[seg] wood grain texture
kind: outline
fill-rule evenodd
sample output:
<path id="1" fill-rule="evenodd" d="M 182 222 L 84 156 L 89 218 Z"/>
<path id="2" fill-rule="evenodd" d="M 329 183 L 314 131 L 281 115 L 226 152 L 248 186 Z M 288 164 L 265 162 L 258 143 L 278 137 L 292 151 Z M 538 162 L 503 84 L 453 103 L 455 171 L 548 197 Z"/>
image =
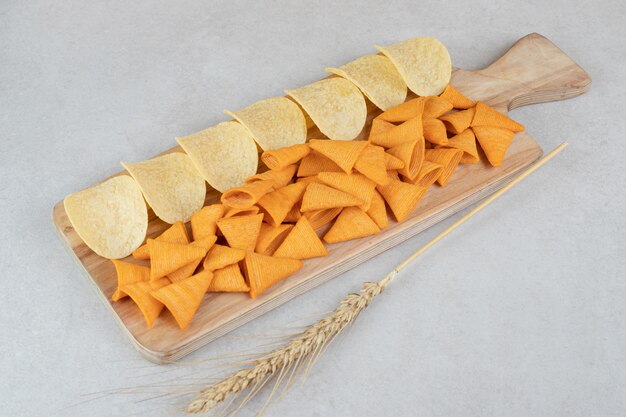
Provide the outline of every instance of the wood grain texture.
<path id="1" fill-rule="evenodd" d="M 193 321 L 187 329 L 180 330 L 169 312 L 164 312 L 151 329 L 147 328 L 140 312 L 129 299 L 114 303 L 109 300 L 116 287 L 116 274 L 112 263 L 92 252 L 75 233 L 60 202 L 53 208 L 53 221 L 63 241 L 95 287 L 96 291 L 142 355 L 153 362 L 162 363 L 176 360 L 257 317 L 411 237 L 451 215 L 489 195 L 542 155 L 541 147 L 527 133 L 523 132 L 515 137 L 502 165 L 496 169 L 482 162 L 475 165 L 461 165 L 446 188 L 432 187 L 414 213 L 401 224 L 390 220 L 390 226 L 378 235 L 328 246 L 331 255 L 324 258 L 307 260 L 303 269 L 273 287 L 257 299 L 252 300 L 245 294 L 207 294 Z M 591 80 L 585 72 L 553 44 L 541 35 L 531 34 L 518 41 L 505 55 L 488 67 L 479 71 L 454 70 L 451 83 L 463 93 L 475 100 L 482 100 L 504 111 L 527 104 L 564 99 L 581 94 L 588 89 Z M 168 225 L 158 219 L 149 211 L 148 237 L 153 237 L 161 233 Z M 380 112 L 368 102 L 368 121 L 359 138 L 364 138 L 371 122 Z M 209 188 L 205 203 L 210 204 L 219 201 L 219 193 Z M 310 127 L 308 138 L 325 137 L 314 127 Z M 164 152 L 182 151 L 178 146 Z"/>

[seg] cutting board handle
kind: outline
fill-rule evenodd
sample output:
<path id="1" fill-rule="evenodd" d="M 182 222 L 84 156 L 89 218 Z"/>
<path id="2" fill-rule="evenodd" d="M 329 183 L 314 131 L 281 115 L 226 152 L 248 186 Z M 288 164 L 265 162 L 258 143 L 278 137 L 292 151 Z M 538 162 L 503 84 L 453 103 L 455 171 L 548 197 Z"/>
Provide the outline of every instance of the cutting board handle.
<path id="1" fill-rule="evenodd" d="M 451 84 L 464 86 L 459 90 L 472 99 L 484 101 L 503 111 L 508 111 L 521 106 L 538 103 L 561 100 L 577 96 L 587 91 L 591 84 L 591 78 L 581 67 L 549 40 L 540 34 L 532 33 L 520 39 L 500 58 L 484 69 L 475 71 L 457 70 L 453 73 Z"/>

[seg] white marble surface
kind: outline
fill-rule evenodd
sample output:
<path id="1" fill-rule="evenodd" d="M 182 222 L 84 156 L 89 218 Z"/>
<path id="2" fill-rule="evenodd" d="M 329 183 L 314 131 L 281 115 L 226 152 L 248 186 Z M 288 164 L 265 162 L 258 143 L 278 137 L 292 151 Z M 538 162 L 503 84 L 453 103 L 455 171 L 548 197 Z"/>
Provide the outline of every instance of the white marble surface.
<path id="1" fill-rule="evenodd" d="M 135 352 L 57 238 L 50 221 L 52 205 L 66 195 L 119 170 L 119 160 L 143 160 L 174 144 L 174 136 L 188 134 L 225 119 L 222 108 L 237 108 L 322 77 L 324 68 L 372 52 L 373 43 L 388 43 L 418 35 L 437 36 L 449 47 L 455 66 L 480 69 L 505 51 L 518 38 L 533 31 L 545 34 L 586 69 L 595 80 L 590 92 L 576 99 L 518 109 L 512 113 L 547 150 L 567 139 L 572 144 L 565 153 L 423 256 L 359 319 L 358 324 L 330 349 L 302 387 L 298 386 L 269 410 L 269 415 L 570 416 L 617 416 L 626 414 L 626 145 L 625 130 L 626 7 L 621 0 L 591 1 L 469 2 L 417 1 L 318 2 L 140 1 L 4 1 L 0 3 L 0 247 L 0 414 L 85 416 L 171 415 L 183 405 L 175 400 L 144 400 L 149 394 L 93 396 L 88 393 L 173 381 L 178 386 L 210 372 L 195 365 L 160 367 L 146 362 Z M 187 358 L 197 360 L 249 349 L 264 341 L 259 335 L 284 331 L 287 326 L 312 320 L 365 280 L 380 277 L 419 245 L 443 228 L 450 220 L 276 310 Z M 262 404 L 256 400 L 240 415 L 249 415 Z"/>

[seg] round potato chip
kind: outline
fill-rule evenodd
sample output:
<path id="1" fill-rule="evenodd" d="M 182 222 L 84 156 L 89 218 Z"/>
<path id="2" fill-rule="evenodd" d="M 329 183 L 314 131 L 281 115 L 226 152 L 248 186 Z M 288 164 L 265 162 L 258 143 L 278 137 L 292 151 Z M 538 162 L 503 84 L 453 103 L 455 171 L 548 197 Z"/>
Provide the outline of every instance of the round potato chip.
<path id="1" fill-rule="evenodd" d="M 237 121 L 227 121 L 186 137 L 177 138 L 177 141 L 189 156 L 198 170 L 204 178 L 212 187 L 221 192 L 244 184 L 245 179 L 256 174 L 258 166 L 258 156 L 257 147 L 253 138 L 247 129 Z"/>
<path id="2" fill-rule="evenodd" d="M 304 115 L 296 103 L 284 97 L 274 97 L 259 101 L 243 109 L 233 112 L 225 109 L 225 112 L 246 127 L 250 132 L 254 139 L 263 150 L 271 150 L 298 144 L 302 144 L 306 141 L 307 129 Z"/>
<path id="3" fill-rule="evenodd" d="M 126 175 L 120 175 L 112 178 L 92 187 L 67 196 L 64 200 L 64 208 L 73 227 L 80 237 L 90 249 L 100 256 L 111 259 L 116 259 L 128 256 L 134 250 L 141 245 L 146 235 L 148 221 L 147 208 L 139 186 L 132 178 Z"/>
<path id="4" fill-rule="evenodd" d="M 338 68 L 327 68 L 326 71 L 342 77 L 352 82 L 379 108 L 383 111 L 400 104 L 405 101 L 407 94 L 407 87 L 402 77 L 389 58 L 379 55 L 366 55 L 355 60 Z"/>
<path id="5" fill-rule="evenodd" d="M 301 105 L 323 134 L 331 139 L 340 140 L 352 140 L 360 133 L 365 123 L 367 114 L 365 99 L 357 87 L 350 81 L 338 77 L 321 80 L 294 90 L 284 91 Z"/>
<path id="6" fill-rule="evenodd" d="M 432 96 L 439 95 L 449 83 L 451 75 L 451 62 L 449 54 L 444 45 L 436 39 L 431 37 L 418 37 L 386 46 L 374 46 L 390 59 L 396 67 L 409 88 L 419 96 Z"/>
<path id="7" fill-rule="evenodd" d="M 145 198 L 157 217 L 166 222 L 172 224 L 178 221 L 187 222 L 195 212 L 203 207 L 206 191 L 205 181 L 194 167 L 190 157 L 183 153 L 176 152 L 163 155 L 150 160 L 136 163 L 121 163 L 138 183 Z"/>

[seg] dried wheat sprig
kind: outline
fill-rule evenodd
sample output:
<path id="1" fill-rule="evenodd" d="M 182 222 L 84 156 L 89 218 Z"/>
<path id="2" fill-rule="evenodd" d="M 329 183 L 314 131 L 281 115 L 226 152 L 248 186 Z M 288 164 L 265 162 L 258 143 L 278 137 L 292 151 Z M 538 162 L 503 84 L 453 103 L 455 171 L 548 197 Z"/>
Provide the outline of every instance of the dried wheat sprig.
<path id="1" fill-rule="evenodd" d="M 264 386 L 267 381 L 277 374 L 279 375 L 270 398 L 284 379 L 286 374 L 290 374 L 287 382 L 288 386 L 296 371 L 308 360 L 307 369 L 313 364 L 329 343 L 341 333 L 348 325 L 352 324 L 362 311 L 385 289 L 398 273 L 429 248 L 547 162 L 564 149 L 568 143 L 564 142 L 509 183 L 489 197 L 403 261 L 384 277 L 378 281 L 365 283 L 358 294 L 348 294 L 331 314 L 321 319 L 290 340 L 285 347 L 274 350 L 254 361 L 254 366 L 237 371 L 219 382 L 200 392 L 195 400 L 188 405 L 187 413 L 202 413 L 210 410 L 228 398 L 238 394 L 247 388 L 252 390 L 235 411 L 239 409 Z"/>

